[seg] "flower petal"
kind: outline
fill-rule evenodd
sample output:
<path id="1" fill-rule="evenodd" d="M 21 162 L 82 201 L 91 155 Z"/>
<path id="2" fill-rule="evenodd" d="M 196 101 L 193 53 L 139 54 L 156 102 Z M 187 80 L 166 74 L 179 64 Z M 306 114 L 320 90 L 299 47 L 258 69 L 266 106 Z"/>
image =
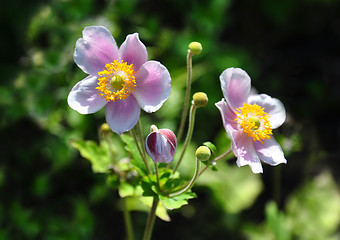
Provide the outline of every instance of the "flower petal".
<path id="1" fill-rule="evenodd" d="M 140 114 L 140 108 L 135 98 L 131 95 L 123 100 L 115 100 L 115 102 L 111 102 L 107 103 L 105 110 L 106 120 L 111 130 L 119 134 L 121 134 L 133 128 L 136 124 L 139 118 Z"/>
<path id="2" fill-rule="evenodd" d="M 173 145 L 161 132 L 157 131 L 149 134 L 146 139 L 145 144 L 145 148 L 147 153 L 155 163 L 160 162 L 164 163 L 168 163 L 172 162 L 174 154 L 176 149 Z"/>
<path id="3" fill-rule="evenodd" d="M 251 82 L 250 78 L 247 73 L 243 70 L 239 68 L 228 68 L 220 75 L 220 79 L 222 91 L 225 99 L 230 106 L 234 112 L 238 108 L 243 106 L 247 99 L 249 95 L 251 87 Z"/>
<path id="4" fill-rule="evenodd" d="M 263 171 L 261 163 L 259 158 L 253 146 L 253 139 L 243 132 L 243 130 L 239 130 L 237 131 L 233 131 L 232 135 L 233 149 L 234 153 L 237 157 L 237 164 L 240 168 L 240 166 L 249 165 L 253 173 L 262 173 Z"/>
<path id="5" fill-rule="evenodd" d="M 97 86 L 97 77 L 91 75 L 76 84 L 72 89 L 67 98 L 68 104 L 71 108 L 77 111 L 82 114 L 88 114 L 96 112 L 103 108 L 106 103 L 106 100 L 100 97 L 96 88 Z"/>
<path id="6" fill-rule="evenodd" d="M 258 95 L 253 95 L 248 98 L 248 103 L 251 104 L 256 104 L 262 107 L 264 107 L 264 111 L 267 112 L 270 117 L 269 120 L 272 129 L 278 128 L 280 126 L 284 123 L 286 116 L 286 114 L 284 106 L 281 102 L 281 101 L 275 98 L 273 98 L 265 94 L 262 94 Z"/>
<path id="7" fill-rule="evenodd" d="M 139 39 L 138 33 L 134 33 L 127 36 L 126 39 L 120 47 L 119 50 L 121 59 L 129 64 L 133 64 L 135 72 L 136 71 L 138 71 L 141 66 L 148 60 L 148 54 L 145 46 Z"/>
<path id="8" fill-rule="evenodd" d="M 74 60 L 79 67 L 86 73 L 93 75 L 97 75 L 99 71 L 102 71 L 105 66 L 105 64 L 110 63 L 119 58 L 118 48 L 114 39 L 108 29 L 102 26 L 92 26 L 90 27 L 86 27 L 83 31 L 83 38 L 79 38 L 76 43 L 76 47 L 74 53 Z"/>
<path id="9" fill-rule="evenodd" d="M 167 137 L 167 139 L 172 146 L 173 146 L 175 152 L 177 145 L 177 139 L 175 135 L 172 130 L 166 129 L 160 129 L 158 130 L 166 139 Z"/>
<path id="10" fill-rule="evenodd" d="M 258 141 L 254 142 L 254 148 L 258 155 L 260 159 L 264 162 L 273 166 L 277 165 L 281 163 L 287 163 L 287 161 L 284 156 L 283 151 L 281 147 L 273 137 L 269 138 L 271 139 L 263 140 L 263 145 L 262 143 Z"/>
<path id="11" fill-rule="evenodd" d="M 166 67 L 156 61 L 148 61 L 142 66 L 136 76 L 136 86 L 135 90 L 132 94 L 136 97 L 137 100 L 142 109 L 147 112 L 154 112 L 158 110 L 168 98 L 170 94 L 171 88 L 171 80 L 170 75 Z"/>
<path id="12" fill-rule="evenodd" d="M 221 114 L 222 119 L 225 130 L 226 130 L 230 135 L 232 131 L 237 129 L 238 127 L 238 125 L 236 121 L 235 122 L 236 116 L 236 115 L 234 111 L 232 111 L 226 102 L 225 99 L 222 99 L 222 100 L 216 103 L 215 105 L 219 110 Z"/>

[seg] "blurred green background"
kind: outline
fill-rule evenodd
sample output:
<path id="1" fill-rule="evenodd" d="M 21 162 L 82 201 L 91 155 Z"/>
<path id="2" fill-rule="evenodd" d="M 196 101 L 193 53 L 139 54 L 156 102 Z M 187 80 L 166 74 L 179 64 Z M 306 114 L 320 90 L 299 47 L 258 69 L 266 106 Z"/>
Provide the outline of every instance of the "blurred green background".
<path id="1" fill-rule="evenodd" d="M 0 239 L 124 239 L 125 235 L 119 198 L 117 192 L 107 187 L 105 174 L 93 174 L 89 161 L 82 158 L 70 144 L 70 139 L 82 139 L 98 141 L 98 129 L 105 120 L 103 111 L 90 115 L 81 115 L 69 108 L 65 99 L 75 83 L 87 76 L 74 64 L 72 56 L 75 44 L 85 26 L 103 25 L 110 29 L 119 46 L 129 33 L 138 32 L 149 53 L 149 58 L 162 62 L 169 70 L 172 77 L 172 90 L 170 98 L 157 113 L 150 115 L 142 113 L 141 117 L 146 133 L 152 123 L 175 130 L 178 126 L 186 77 L 186 59 L 187 45 L 194 40 L 203 44 L 203 54 L 194 57 L 193 91 L 205 91 L 209 98 L 208 106 L 198 111 L 193 140 L 189 154 L 204 141 L 214 142 L 220 152 L 227 150 L 230 144 L 224 131 L 218 110 L 213 104 L 222 98 L 218 76 L 228 67 L 240 67 L 248 72 L 257 91 L 281 99 L 287 110 L 287 122 L 274 133 L 283 147 L 289 164 L 277 167 L 264 166 L 263 175 L 253 175 L 248 167 L 236 168 L 234 158 L 227 163 L 218 163 L 219 171 L 205 173 L 194 190 L 199 198 L 190 200 L 188 206 L 170 212 L 171 222 L 163 222 L 157 218 L 153 239 L 326 239 L 339 240 L 340 212 L 340 124 L 338 115 L 340 111 L 340 2 L 335 0 L 289 0 L 283 1 L 261 0 L 257 1 L 247 0 L 115 0 L 65 0 L 35 1 L 15 0 L 2 3 L 0 18 L 1 29 L 0 48 L 1 55 L 0 116 Z M 147 215 L 142 212 L 132 212 L 137 240 L 141 236 Z M 186 164 L 181 171 L 188 179 L 193 171 L 193 166 Z"/>

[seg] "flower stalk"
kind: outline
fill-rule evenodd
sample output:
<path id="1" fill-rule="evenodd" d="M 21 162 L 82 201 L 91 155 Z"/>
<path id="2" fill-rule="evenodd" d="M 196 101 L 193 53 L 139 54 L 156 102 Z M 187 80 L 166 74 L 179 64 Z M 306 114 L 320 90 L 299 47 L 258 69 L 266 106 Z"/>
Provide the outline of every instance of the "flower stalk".
<path id="1" fill-rule="evenodd" d="M 129 211 L 127 207 L 127 202 L 126 198 L 125 198 L 121 200 L 123 200 L 124 207 L 123 205 L 123 209 L 124 219 L 126 229 L 127 239 L 130 240 L 134 240 L 134 234 L 132 225 L 131 216 Z"/>
<path id="2" fill-rule="evenodd" d="M 169 194 L 169 197 L 174 197 L 182 194 L 183 193 L 184 193 L 191 189 L 195 183 L 199 175 L 200 167 L 200 160 L 196 157 L 195 173 L 194 174 L 192 178 L 189 183 L 190 184 L 188 184 L 182 189 L 177 192 L 176 192 Z"/>
<path id="3" fill-rule="evenodd" d="M 157 197 L 156 196 L 153 200 L 152 206 L 148 217 L 146 227 L 144 233 L 143 240 L 150 240 L 151 238 L 153 228 L 156 214 L 156 211 L 158 204 L 159 201 Z"/>
<path id="4" fill-rule="evenodd" d="M 231 153 L 232 149 L 230 149 L 228 150 L 224 153 L 214 159 L 212 162 L 216 162 L 215 163 L 220 160 L 224 158 L 230 153 Z M 200 177 L 209 167 L 210 166 L 205 166 L 201 171 L 199 174 Z"/>
<path id="5" fill-rule="evenodd" d="M 184 145 L 180 156 L 176 165 L 173 170 L 175 172 L 176 172 L 180 164 L 182 159 L 183 159 L 184 154 L 188 145 L 191 140 L 191 139 L 193 132 L 195 119 L 195 115 L 197 107 L 194 103 L 192 103 L 190 111 L 189 119 L 189 123 L 188 130 Z"/>
<path id="6" fill-rule="evenodd" d="M 191 50 L 189 48 L 187 56 L 187 80 L 186 91 L 183 108 L 180 125 L 177 137 L 179 143 L 183 134 L 185 124 L 188 112 L 189 99 L 190 95 L 191 88 L 192 74 L 192 58 L 193 54 Z"/>
<path id="7" fill-rule="evenodd" d="M 148 174 L 151 175 L 151 171 L 149 165 L 148 165 L 146 157 L 144 153 L 139 144 L 138 139 L 134 130 L 132 128 L 131 132 L 135 141 L 137 148 L 141 156 L 146 167 L 147 171 Z"/>

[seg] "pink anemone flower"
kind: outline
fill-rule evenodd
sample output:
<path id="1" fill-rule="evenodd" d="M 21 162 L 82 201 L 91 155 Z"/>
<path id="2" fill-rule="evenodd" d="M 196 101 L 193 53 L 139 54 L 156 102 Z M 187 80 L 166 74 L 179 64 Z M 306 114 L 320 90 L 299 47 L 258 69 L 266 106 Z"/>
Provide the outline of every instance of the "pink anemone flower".
<path id="1" fill-rule="evenodd" d="M 148 54 L 145 45 L 140 41 L 137 33 L 128 35 L 119 49 L 109 30 L 102 26 L 91 26 L 84 29 L 82 33 L 83 37 L 77 40 L 74 55 L 74 61 L 88 76 L 76 84 L 72 89 L 68 96 L 68 103 L 71 108 L 82 114 L 86 114 L 95 113 L 105 106 L 105 112 L 106 120 L 112 131 L 120 134 L 133 128 L 139 119 L 140 113 L 140 108 L 149 113 L 157 111 L 168 98 L 170 94 L 171 86 L 171 79 L 167 68 L 157 61 L 148 61 Z"/>
<path id="2" fill-rule="evenodd" d="M 221 114 L 224 127 L 227 132 L 230 136 L 232 141 L 232 149 L 234 154 L 237 158 L 237 166 L 249 165 L 251 169 L 254 173 L 263 173 L 261 161 L 273 166 L 287 162 L 284 156 L 282 149 L 273 136 L 272 129 L 276 129 L 284 123 L 286 116 L 285 109 L 283 105 L 280 101 L 265 94 L 253 95 L 250 93 L 251 89 L 251 81 L 249 76 L 244 70 L 237 68 L 227 68 L 220 76 L 220 81 L 224 99 L 215 104 Z"/>
<path id="3" fill-rule="evenodd" d="M 147 137 L 145 141 L 145 149 L 147 153 L 153 161 L 155 163 L 159 162 L 162 163 L 169 163 L 173 161 L 174 155 L 176 151 L 177 144 L 177 140 L 175 135 L 171 130 L 167 129 L 158 129 L 155 125 L 151 125 L 151 132 Z"/>

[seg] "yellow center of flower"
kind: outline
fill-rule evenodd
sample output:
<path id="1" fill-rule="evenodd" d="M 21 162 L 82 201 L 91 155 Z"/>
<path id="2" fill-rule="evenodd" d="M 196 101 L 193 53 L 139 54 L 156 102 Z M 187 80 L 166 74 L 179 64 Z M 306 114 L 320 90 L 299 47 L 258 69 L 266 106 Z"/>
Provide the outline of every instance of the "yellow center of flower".
<path id="1" fill-rule="evenodd" d="M 108 101 L 114 101 L 117 99 L 125 100 L 135 89 L 136 85 L 135 77 L 134 75 L 135 73 L 133 64 L 128 65 L 126 62 L 116 60 L 113 62 L 105 65 L 103 71 L 98 72 L 99 77 L 98 80 L 98 87 L 99 95 Z"/>
<path id="2" fill-rule="evenodd" d="M 243 129 L 244 132 L 248 134 L 248 136 L 252 137 L 254 141 L 260 141 L 262 144 L 264 139 L 270 139 L 272 133 L 271 126 L 268 119 L 269 119 L 268 113 L 265 112 L 263 108 L 256 104 L 250 104 L 246 103 L 241 107 L 236 109 L 236 113 L 237 117 L 235 120 Z"/>

